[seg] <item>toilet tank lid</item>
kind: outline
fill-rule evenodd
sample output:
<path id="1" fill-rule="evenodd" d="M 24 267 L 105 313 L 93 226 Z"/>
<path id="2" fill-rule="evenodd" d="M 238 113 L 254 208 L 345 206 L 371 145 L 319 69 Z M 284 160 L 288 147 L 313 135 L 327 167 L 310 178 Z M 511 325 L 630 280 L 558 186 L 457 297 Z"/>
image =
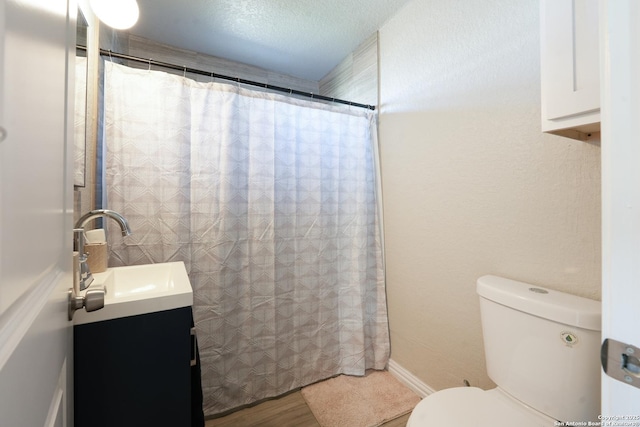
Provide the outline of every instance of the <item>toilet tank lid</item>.
<path id="1" fill-rule="evenodd" d="M 601 302 L 545 288 L 539 286 L 491 275 L 481 276 L 477 281 L 477 292 L 481 297 L 526 313 L 567 325 L 597 331 L 601 331 Z"/>

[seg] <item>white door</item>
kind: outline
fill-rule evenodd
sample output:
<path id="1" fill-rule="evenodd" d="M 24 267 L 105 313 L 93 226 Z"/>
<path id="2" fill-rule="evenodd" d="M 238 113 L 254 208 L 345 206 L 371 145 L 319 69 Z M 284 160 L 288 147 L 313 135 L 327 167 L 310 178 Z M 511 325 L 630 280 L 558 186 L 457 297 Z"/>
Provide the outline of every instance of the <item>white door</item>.
<path id="1" fill-rule="evenodd" d="M 603 339 L 614 340 L 624 344 L 609 359 L 608 373 L 618 372 L 621 380 L 602 374 L 602 405 L 603 425 L 620 426 L 640 426 L 640 389 L 630 384 L 640 385 L 640 378 L 636 378 L 636 367 L 640 352 L 632 347 L 640 348 L 640 5 L 637 0 L 601 0 L 601 73 L 602 89 L 601 93 L 602 141 L 603 251 Z M 621 370 L 623 360 L 631 364 L 626 371 Z M 629 358 L 621 357 L 628 353 Z"/>
<path id="2" fill-rule="evenodd" d="M 69 120 L 74 98 L 68 94 L 73 88 L 73 68 L 67 65 L 74 55 L 76 9 L 73 2 L 70 8 L 67 0 L 1 0 L 0 5 L 0 425 L 14 427 L 73 426 L 72 398 L 68 393 L 72 388 L 72 329 L 66 313 L 66 291 L 72 285 L 71 260 L 73 189 L 69 165 L 72 144 Z"/>

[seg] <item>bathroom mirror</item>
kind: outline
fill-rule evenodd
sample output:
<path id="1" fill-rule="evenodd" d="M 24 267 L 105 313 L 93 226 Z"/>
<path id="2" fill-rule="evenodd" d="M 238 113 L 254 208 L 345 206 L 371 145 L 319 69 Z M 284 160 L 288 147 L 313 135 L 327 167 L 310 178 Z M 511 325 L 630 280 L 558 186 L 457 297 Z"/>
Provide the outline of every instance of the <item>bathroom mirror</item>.
<path id="1" fill-rule="evenodd" d="M 87 110 L 87 79 L 88 67 L 87 54 L 88 24 L 80 8 L 78 8 L 76 31 L 76 55 L 75 84 L 75 106 L 74 129 L 74 187 L 85 187 L 86 163 L 86 133 L 87 128 L 86 124 Z"/>

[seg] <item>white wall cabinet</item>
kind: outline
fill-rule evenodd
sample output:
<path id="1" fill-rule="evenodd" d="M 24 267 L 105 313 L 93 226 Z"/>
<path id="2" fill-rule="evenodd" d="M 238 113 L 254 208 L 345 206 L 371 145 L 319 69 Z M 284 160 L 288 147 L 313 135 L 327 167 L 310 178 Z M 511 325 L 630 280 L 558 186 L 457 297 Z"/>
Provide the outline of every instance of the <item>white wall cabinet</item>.
<path id="1" fill-rule="evenodd" d="M 542 131 L 580 139 L 587 139 L 589 134 L 600 130 L 600 97 L 598 0 L 541 0 L 541 79 L 542 101 Z"/>

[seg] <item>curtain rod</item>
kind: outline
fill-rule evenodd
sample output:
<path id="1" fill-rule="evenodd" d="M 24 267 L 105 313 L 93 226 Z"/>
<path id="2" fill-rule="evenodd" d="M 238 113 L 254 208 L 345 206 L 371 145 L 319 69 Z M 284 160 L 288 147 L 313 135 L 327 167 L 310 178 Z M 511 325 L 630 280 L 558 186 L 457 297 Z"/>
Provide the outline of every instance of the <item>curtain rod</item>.
<path id="1" fill-rule="evenodd" d="M 224 75 L 169 63 L 127 55 L 125 54 L 113 52 L 110 50 L 100 49 L 100 54 L 104 56 L 132 61 L 161 67 L 210 77 L 236 82 L 242 84 L 253 86 L 289 94 L 293 94 L 317 100 L 333 102 L 366 109 L 375 110 L 375 106 L 348 101 L 302 91 L 244 79 L 236 77 L 232 77 Z M 86 51 L 87 48 L 83 46 L 77 46 L 77 48 Z"/>

